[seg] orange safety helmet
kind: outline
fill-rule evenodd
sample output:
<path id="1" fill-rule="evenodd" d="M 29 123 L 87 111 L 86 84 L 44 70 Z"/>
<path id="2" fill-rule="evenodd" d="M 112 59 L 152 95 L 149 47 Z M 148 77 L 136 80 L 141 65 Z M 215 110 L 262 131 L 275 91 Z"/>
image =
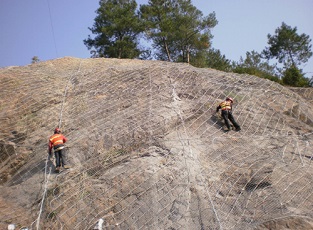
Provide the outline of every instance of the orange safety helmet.
<path id="1" fill-rule="evenodd" d="M 226 100 L 227 101 L 228 100 L 232 102 L 233 104 L 233 99 L 231 97 L 227 97 Z"/>
<path id="2" fill-rule="evenodd" d="M 61 130 L 57 127 L 56 129 L 55 127 L 54 133 L 56 134 L 57 133 L 61 133 Z"/>

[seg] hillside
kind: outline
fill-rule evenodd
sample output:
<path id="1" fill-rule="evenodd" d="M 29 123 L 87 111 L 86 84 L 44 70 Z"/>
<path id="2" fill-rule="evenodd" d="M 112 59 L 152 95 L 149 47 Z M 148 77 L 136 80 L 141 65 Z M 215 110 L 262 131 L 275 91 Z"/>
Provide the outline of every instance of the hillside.
<path id="1" fill-rule="evenodd" d="M 152 61 L 108 59 L 80 59 L 67 57 L 20 67 L 0 68 L 0 229 L 7 229 L 8 224 L 14 223 L 18 228 L 27 227 L 33 229 L 93 229 L 97 221 L 102 217 L 104 229 L 290 229 L 313 229 L 313 124 L 313 89 L 287 88 L 273 82 L 253 76 L 221 72 L 213 69 L 195 68 L 186 64 Z M 69 139 L 66 150 L 71 168 L 59 174 L 55 174 L 53 162 L 47 158 L 48 139 L 57 125 L 61 127 L 64 135 Z M 228 95 L 235 99 L 234 116 L 243 129 L 239 132 L 223 132 L 223 122 L 218 114 L 214 113 L 216 107 Z"/>

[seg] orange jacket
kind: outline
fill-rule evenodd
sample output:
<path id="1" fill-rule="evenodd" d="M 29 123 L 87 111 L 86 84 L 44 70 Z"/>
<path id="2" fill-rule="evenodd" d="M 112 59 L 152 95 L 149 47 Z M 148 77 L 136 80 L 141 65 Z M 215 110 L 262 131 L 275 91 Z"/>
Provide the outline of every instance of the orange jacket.
<path id="1" fill-rule="evenodd" d="M 63 145 L 67 140 L 67 138 L 61 134 L 56 134 L 52 135 L 49 139 L 49 154 L 51 154 L 52 147 L 59 145 Z"/>

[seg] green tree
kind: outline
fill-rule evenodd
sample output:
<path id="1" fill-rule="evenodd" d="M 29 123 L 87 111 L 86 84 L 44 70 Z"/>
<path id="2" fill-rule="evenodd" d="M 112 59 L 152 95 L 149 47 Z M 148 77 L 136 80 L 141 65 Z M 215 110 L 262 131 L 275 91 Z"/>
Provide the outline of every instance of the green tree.
<path id="1" fill-rule="evenodd" d="M 211 47 L 210 40 L 214 37 L 211 33 L 211 29 L 215 27 L 218 23 L 214 12 L 205 17 L 204 18 L 202 12 L 192 5 L 190 0 L 178 0 L 180 7 L 178 7 L 178 11 L 175 22 L 177 23 L 176 26 L 177 29 L 175 38 L 177 47 L 178 55 L 178 60 L 184 62 L 190 63 L 190 59 L 196 57 L 198 53 L 206 50 Z"/>
<path id="2" fill-rule="evenodd" d="M 135 58 L 140 56 L 140 54 L 144 51 L 139 48 L 139 36 L 142 31 L 143 33 L 144 28 L 136 12 L 137 4 L 135 0 L 100 0 L 100 6 L 96 12 L 97 14 L 93 27 L 89 28 L 95 36 L 93 39 L 89 34 L 88 39 L 84 39 L 84 43 L 90 51 L 93 47 L 94 48 L 91 52 L 93 57 L 125 58 Z"/>
<path id="3" fill-rule="evenodd" d="M 210 40 L 212 37 L 210 31 L 217 23 L 214 12 L 204 18 L 202 12 L 192 5 L 190 0 L 149 0 L 148 5 L 141 5 L 140 8 L 141 18 L 143 19 L 146 26 L 146 32 L 148 39 L 152 39 L 152 46 L 156 51 L 157 59 L 164 60 L 190 62 L 190 57 L 203 57 L 197 53 L 210 48 Z"/>
<path id="4" fill-rule="evenodd" d="M 283 75 L 282 80 L 284 84 L 291 86 L 299 87 L 303 87 L 310 86 L 310 80 L 304 77 L 304 74 L 303 74 L 301 69 L 294 65 L 292 65 L 292 66 L 286 69 L 283 73 Z"/>
<path id="5" fill-rule="evenodd" d="M 220 50 L 211 48 L 213 49 L 209 49 L 206 53 L 205 60 L 205 66 L 211 68 L 227 72 L 231 71 L 232 69 L 231 61 L 224 56 L 226 55 L 222 55 L 220 51 Z"/>
<path id="6" fill-rule="evenodd" d="M 274 58 L 278 59 L 278 62 L 283 64 L 286 69 L 290 68 L 288 67 L 294 66 L 295 67 L 307 62 L 312 55 L 311 49 L 312 45 L 310 44 L 311 40 L 308 35 L 304 34 L 298 35 L 297 32 L 297 27 L 293 28 L 287 25 L 283 22 L 281 26 L 275 30 L 275 35 L 268 34 L 268 42 L 269 46 L 264 49 L 262 53 L 266 59 L 270 59 Z"/>
<path id="7" fill-rule="evenodd" d="M 32 59 L 31 63 L 33 64 L 38 62 L 41 60 L 37 57 L 39 56 L 34 56 Z"/>
<path id="8" fill-rule="evenodd" d="M 233 72 L 242 74 L 245 73 L 263 78 L 269 79 L 273 81 L 280 82 L 280 80 L 275 70 L 277 66 L 273 65 L 270 65 L 268 61 L 263 61 L 262 59 L 262 55 L 256 52 L 257 51 L 252 51 L 250 52 L 246 52 L 246 57 L 243 61 L 243 58 L 241 57 L 239 62 L 237 63 L 233 63 Z"/>
<path id="9" fill-rule="evenodd" d="M 140 5 L 140 12 L 141 18 L 144 22 L 146 29 L 146 34 L 147 38 L 152 40 L 152 46 L 155 51 L 157 59 L 162 60 L 166 60 L 171 61 L 171 45 L 174 35 L 167 31 L 173 31 L 174 24 L 172 21 L 171 12 L 174 12 L 175 8 L 171 1 L 165 0 L 149 0 L 148 5 Z"/>

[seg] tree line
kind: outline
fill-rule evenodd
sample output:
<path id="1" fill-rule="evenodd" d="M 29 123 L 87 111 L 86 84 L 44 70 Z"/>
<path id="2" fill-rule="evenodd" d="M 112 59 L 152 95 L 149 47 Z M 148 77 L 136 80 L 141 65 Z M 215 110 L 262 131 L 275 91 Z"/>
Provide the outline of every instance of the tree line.
<path id="1" fill-rule="evenodd" d="M 132 59 L 137 58 L 147 60 L 151 59 L 175 62 L 186 62 L 196 67 L 207 68 L 212 68 L 223 71 L 254 75 L 287 85 L 300 87 L 313 86 L 313 76 L 307 79 L 301 67 L 312 56 L 310 36 L 304 34 L 297 34 L 297 27 L 292 27 L 283 22 L 275 31 L 274 35 L 268 34 L 268 46 L 259 53 L 253 50 L 246 53 L 246 57 L 242 58 L 237 62 L 227 59 L 219 50 L 212 47 L 213 36 L 211 31 L 218 23 L 214 11 L 206 16 L 188 0 L 149 0 L 147 4 L 138 6 L 135 0 L 100 0 L 93 26 L 88 29 L 93 33 L 83 42 L 90 51 L 91 57 L 124 58 Z"/>

